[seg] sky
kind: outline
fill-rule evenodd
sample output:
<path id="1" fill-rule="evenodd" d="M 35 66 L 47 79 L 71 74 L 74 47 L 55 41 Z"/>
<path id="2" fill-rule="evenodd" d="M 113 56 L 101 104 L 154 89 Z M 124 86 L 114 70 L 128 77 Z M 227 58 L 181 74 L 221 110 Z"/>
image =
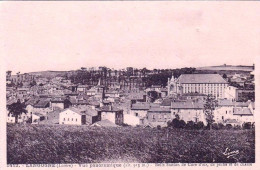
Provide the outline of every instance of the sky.
<path id="1" fill-rule="evenodd" d="M 71 70 L 86 67 L 106 66 L 112 68 L 124 68 L 130 66 L 138 68 L 168 68 L 195 67 L 226 64 L 239 65 L 252 65 L 260 55 L 260 5 L 252 2 L 205 2 L 201 1 L 197 2 L 184 1 L 180 2 L 89 2 L 59 2 L 0 2 L 0 50 L 3 57 L 1 63 L 6 69 L 11 70 L 15 73 L 19 71 L 22 73 L 26 72 L 52 70 Z"/>

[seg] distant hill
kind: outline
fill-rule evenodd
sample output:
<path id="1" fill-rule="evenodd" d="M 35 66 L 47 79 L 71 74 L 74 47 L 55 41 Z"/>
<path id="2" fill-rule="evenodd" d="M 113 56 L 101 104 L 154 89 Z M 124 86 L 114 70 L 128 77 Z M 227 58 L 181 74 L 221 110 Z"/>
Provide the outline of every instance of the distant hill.
<path id="1" fill-rule="evenodd" d="M 245 71 L 250 72 L 254 70 L 254 66 L 245 66 L 241 65 L 235 66 L 231 65 L 227 65 L 223 64 L 225 65 L 215 66 L 211 66 L 201 67 L 197 67 L 196 70 L 210 70 L 215 71 L 213 70 L 218 71 L 222 70 L 225 71 L 223 70 L 228 71 Z"/>
<path id="2" fill-rule="evenodd" d="M 47 78 L 60 77 L 62 77 L 66 75 L 67 71 L 40 71 L 38 72 L 29 72 L 30 75 L 33 75 Z"/>

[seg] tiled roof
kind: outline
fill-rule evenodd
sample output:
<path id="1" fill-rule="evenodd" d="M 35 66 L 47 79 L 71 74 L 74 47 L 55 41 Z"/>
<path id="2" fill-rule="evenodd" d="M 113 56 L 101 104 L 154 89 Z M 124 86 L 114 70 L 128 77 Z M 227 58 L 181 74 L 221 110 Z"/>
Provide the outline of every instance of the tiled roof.
<path id="1" fill-rule="evenodd" d="M 161 106 L 157 103 L 153 103 L 142 102 L 138 103 L 132 104 L 131 110 L 148 110 L 152 107 L 157 107 Z"/>
<path id="2" fill-rule="evenodd" d="M 235 119 L 229 119 L 225 120 L 225 122 L 226 124 L 235 123 L 235 124 L 240 123 Z"/>
<path id="3" fill-rule="evenodd" d="M 32 113 L 35 115 L 41 117 L 45 116 L 40 113 L 36 112 L 37 113 Z"/>
<path id="4" fill-rule="evenodd" d="M 150 108 L 150 104 L 148 103 L 136 103 L 132 105 L 131 110 L 149 110 Z"/>
<path id="5" fill-rule="evenodd" d="M 78 85 L 78 88 L 88 88 L 90 86 L 86 85 Z"/>
<path id="6" fill-rule="evenodd" d="M 156 107 L 152 107 L 147 111 L 150 112 L 170 112 L 170 108 Z"/>
<path id="7" fill-rule="evenodd" d="M 89 105 L 95 106 L 99 106 L 101 104 L 97 101 L 91 101 L 90 100 Z"/>
<path id="8" fill-rule="evenodd" d="M 35 98 L 31 98 L 33 99 L 30 99 L 24 103 L 27 105 L 32 105 L 32 106 L 36 104 L 37 102 L 38 104 L 39 99 Z"/>
<path id="9" fill-rule="evenodd" d="M 87 107 L 71 107 L 67 109 L 70 110 L 81 115 L 85 115 L 96 116 L 97 115 L 97 111 L 92 109 L 93 108 Z"/>
<path id="10" fill-rule="evenodd" d="M 234 115 L 253 115 L 250 109 L 248 108 L 234 108 Z"/>
<path id="11" fill-rule="evenodd" d="M 49 101 L 45 100 L 38 100 L 40 101 L 35 104 L 34 105 L 35 108 L 44 108 L 48 107 Z"/>
<path id="12" fill-rule="evenodd" d="M 218 100 L 218 106 L 233 106 L 234 104 L 235 103 L 231 100 L 224 99 L 222 100 Z"/>
<path id="13" fill-rule="evenodd" d="M 182 74 L 178 79 L 177 81 L 180 83 L 227 83 L 226 80 L 222 79 L 224 78 L 222 77 L 218 74 Z"/>
<path id="14" fill-rule="evenodd" d="M 224 99 L 220 99 L 222 100 L 218 100 L 218 105 L 221 106 L 227 106 L 242 107 L 248 107 L 249 103 L 247 102 L 237 102 L 230 100 Z"/>
<path id="15" fill-rule="evenodd" d="M 184 93 L 183 96 L 208 96 L 206 94 L 196 93 Z"/>
<path id="16" fill-rule="evenodd" d="M 70 110 L 76 113 L 81 115 L 85 115 L 86 114 L 79 109 L 74 107 L 71 107 L 66 110 Z"/>
<path id="17" fill-rule="evenodd" d="M 18 101 L 15 99 L 11 99 L 7 101 L 7 105 L 10 105 Z"/>
<path id="18" fill-rule="evenodd" d="M 187 101 L 183 102 L 172 102 L 171 104 L 171 108 L 176 109 L 203 109 L 204 107 L 204 106 L 203 102 L 198 102 Z"/>
<path id="19" fill-rule="evenodd" d="M 249 105 L 249 103 L 247 102 L 235 102 L 235 106 L 238 107 L 248 107 Z"/>
<path id="20" fill-rule="evenodd" d="M 104 106 L 100 108 L 98 108 L 99 111 L 112 112 L 122 111 L 123 110 L 116 107 L 110 106 Z"/>
<path id="21" fill-rule="evenodd" d="M 64 102 L 64 98 L 53 98 L 52 97 L 51 102 Z"/>
<path id="22" fill-rule="evenodd" d="M 29 91 L 29 88 L 19 88 L 16 90 L 21 91 Z"/>
<path id="23" fill-rule="evenodd" d="M 91 108 L 91 106 L 80 106 L 76 108 L 81 112 L 81 114 L 87 115 L 94 116 L 98 115 L 97 114 L 97 111 L 96 110 Z"/>
<path id="24" fill-rule="evenodd" d="M 171 106 L 171 102 L 175 101 L 174 100 L 173 98 L 167 98 L 163 100 L 161 104 L 161 106 Z"/>

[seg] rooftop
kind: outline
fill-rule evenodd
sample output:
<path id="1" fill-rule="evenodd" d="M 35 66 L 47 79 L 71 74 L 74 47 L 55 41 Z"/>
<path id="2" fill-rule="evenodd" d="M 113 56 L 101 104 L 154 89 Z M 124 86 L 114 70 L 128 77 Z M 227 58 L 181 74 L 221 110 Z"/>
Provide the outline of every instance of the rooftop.
<path id="1" fill-rule="evenodd" d="M 172 102 L 171 104 L 171 108 L 176 109 L 203 109 L 204 107 L 204 106 L 203 102 L 199 101 L 201 102 L 186 101 L 182 102 L 184 101 L 180 102 Z"/>
<path id="2" fill-rule="evenodd" d="M 225 122 L 226 124 L 235 123 L 235 124 L 239 123 L 237 120 L 233 119 L 229 119 L 225 120 Z"/>
<path id="3" fill-rule="evenodd" d="M 116 107 L 110 106 L 104 106 L 98 109 L 98 111 L 112 112 L 123 111 L 123 110 Z"/>
<path id="4" fill-rule="evenodd" d="M 157 107 L 152 107 L 147 111 L 150 112 L 171 112 L 170 109 L 171 108 Z"/>
<path id="5" fill-rule="evenodd" d="M 37 98 L 32 98 L 25 102 L 26 105 L 32 105 L 32 106 L 36 104 L 37 102 L 38 104 L 39 99 Z"/>
<path id="6" fill-rule="evenodd" d="M 88 107 L 71 107 L 66 110 L 70 110 L 78 114 L 83 115 L 96 116 L 97 114 L 96 110 L 94 110 Z"/>
<path id="7" fill-rule="evenodd" d="M 44 108 L 48 107 L 49 101 L 45 100 L 39 100 L 35 105 L 34 103 L 34 107 L 37 108 Z"/>
<path id="8" fill-rule="evenodd" d="M 218 105 L 221 106 L 228 106 L 243 107 L 248 107 L 249 105 L 249 103 L 247 102 L 238 102 L 230 100 L 225 99 L 221 99 L 219 100 L 218 101 Z"/>
<path id="9" fill-rule="evenodd" d="M 211 83 L 209 84 L 216 83 L 225 83 L 225 84 L 227 83 L 225 79 L 218 74 L 182 74 L 177 80 L 177 82 L 182 83 L 190 83 L 188 84 L 193 83 Z"/>
<path id="10" fill-rule="evenodd" d="M 234 108 L 234 115 L 253 115 L 250 109 L 248 108 Z"/>

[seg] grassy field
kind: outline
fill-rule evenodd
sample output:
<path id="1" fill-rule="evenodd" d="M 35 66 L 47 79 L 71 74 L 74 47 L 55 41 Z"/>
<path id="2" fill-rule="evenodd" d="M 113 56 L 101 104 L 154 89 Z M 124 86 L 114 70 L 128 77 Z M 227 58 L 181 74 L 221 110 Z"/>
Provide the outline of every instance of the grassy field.
<path id="1" fill-rule="evenodd" d="M 161 129 L 162 130 L 127 127 L 115 128 L 102 128 L 83 126 L 51 125 L 7 125 L 7 164 L 17 164 L 36 163 L 40 164 L 49 163 L 88 163 L 111 162 L 144 162 L 148 163 L 167 162 L 175 163 L 179 162 L 186 163 L 197 163 L 201 162 L 205 163 L 214 162 L 218 163 L 229 162 L 239 162 L 250 163 L 255 162 L 255 130 L 214 130 L 210 131 L 206 130 L 189 130 L 175 129 L 171 130 Z M 223 154 L 228 147 L 230 152 L 238 150 L 240 152 L 237 155 L 229 157 Z"/>

